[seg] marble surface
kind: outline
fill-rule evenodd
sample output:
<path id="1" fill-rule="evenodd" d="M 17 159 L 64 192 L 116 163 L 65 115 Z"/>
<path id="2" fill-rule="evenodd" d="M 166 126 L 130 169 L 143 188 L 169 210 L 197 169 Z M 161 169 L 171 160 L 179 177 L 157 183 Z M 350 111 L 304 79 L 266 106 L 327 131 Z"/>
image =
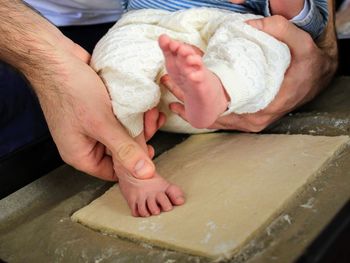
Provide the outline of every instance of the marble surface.
<path id="1" fill-rule="evenodd" d="M 162 249 L 141 243 L 134 243 L 127 240 L 101 234 L 71 221 L 71 214 L 101 194 L 112 185 L 83 174 L 68 166 L 63 166 L 0 201 L 0 258 L 9 262 L 169 262 L 208 262 L 208 259 Z M 259 236 L 252 240 L 232 258 L 230 262 L 260 262 L 264 261 L 291 262 L 303 251 L 350 198 L 350 150 L 347 149 L 323 171 L 319 180 L 310 183 L 285 209 L 284 213 L 276 216 Z M 327 135 L 350 135 L 350 77 L 342 77 L 335 80 L 330 87 L 311 103 L 284 118 L 264 132 L 269 133 Z M 159 134 L 153 143 L 159 153 L 182 141 L 187 136 L 179 135 Z"/>

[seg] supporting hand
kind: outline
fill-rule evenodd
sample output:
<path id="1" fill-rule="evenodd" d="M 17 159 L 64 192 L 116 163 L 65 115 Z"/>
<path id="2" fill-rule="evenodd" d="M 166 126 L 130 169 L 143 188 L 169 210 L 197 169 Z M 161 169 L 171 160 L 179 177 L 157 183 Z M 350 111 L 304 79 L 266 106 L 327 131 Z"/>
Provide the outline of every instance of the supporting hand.
<path id="1" fill-rule="evenodd" d="M 328 36 L 319 43 L 322 49 L 318 47 L 307 33 L 298 28 L 281 16 L 273 16 L 271 17 L 248 21 L 248 24 L 273 36 L 288 45 L 291 51 L 292 57 L 291 65 L 287 71 L 283 82 L 279 92 L 275 98 L 268 107 L 256 113 L 250 114 L 232 114 L 221 117 L 210 128 L 214 129 L 237 130 L 251 132 L 258 132 L 262 130 L 272 123 L 299 106 L 309 101 L 325 87 L 328 85 L 336 69 L 337 63 L 337 54 L 334 33 L 334 28 L 328 27 Z M 166 75 L 162 80 L 163 84 L 180 100 L 182 100 L 182 92 L 172 82 Z M 170 105 L 172 111 L 185 118 L 184 106 L 180 103 L 174 103 Z"/>
<path id="2" fill-rule="evenodd" d="M 52 66 L 52 73 L 58 75 L 51 75 L 51 84 L 44 81 L 45 77 L 38 76 L 33 72 L 25 72 L 27 76 L 37 93 L 53 138 L 64 161 L 78 169 L 106 180 L 117 180 L 114 171 L 128 173 L 138 178 L 146 179 L 153 176 L 155 168 L 148 155 L 141 148 L 127 133 L 116 119 L 112 111 L 111 103 L 106 88 L 95 72 L 86 64 L 89 60 L 89 55 L 76 45 L 71 45 L 76 50 L 69 52 L 62 51 L 58 55 L 60 62 Z M 111 156 L 106 154 L 107 149 L 111 152 Z"/>
<path id="3" fill-rule="evenodd" d="M 38 97 L 53 138 L 64 161 L 78 169 L 106 180 L 117 180 L 114 172 L 127 173 L 138 178 L 151 178 L 155 172 L 155 168 L 147 153 L 130 137 L 114 116 L 108 94 L 104 85 L 99 77 L 88 65 L 90 57 L 86 51 L 67 38 L 55 27 L 19 0 L 1 1 L 0 8 L 0 59 L 10 64 L 22 72 L 32 86 Z M 112 157 L 106 154 L 109 150 Z"/>

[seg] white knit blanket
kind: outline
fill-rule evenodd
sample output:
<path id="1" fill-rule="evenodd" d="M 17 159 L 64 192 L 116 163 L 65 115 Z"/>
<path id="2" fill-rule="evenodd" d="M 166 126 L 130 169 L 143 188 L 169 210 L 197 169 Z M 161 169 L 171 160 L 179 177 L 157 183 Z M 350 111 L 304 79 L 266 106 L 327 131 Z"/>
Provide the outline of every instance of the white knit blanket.
<path id="1" fill-rule="evenodd" d="M 158 81 L 165 72 L 164 65 L 164 58 L 157 42 L 159 36 L 164 33 L 175 39 L 197 46 L 205 53 L 203 59 L 206 66 L 219 77 L 231 99 L 227 113 L 234 112 L 239 114 L 256 112 L 266 107 L 274 98 L 278 91 L 290 62 L 290 52 L 286 45 L 272 37 L 246 24 L 246 20 L 259 17 L 251 14 L 240 14 L 212 8 L 198 8 L 172 12 L 147 9 L 128 12 L 120 19 L 98 43 L 93 53 L 91 64 L 103 79 L 110 93 L 114 113 L 132 136 L 136 136 L 143 131 L 143 113 L 157 105 L 167 116 L 167 122 L 163 130 L 177 132 L 193 133 L 207 131 L 195 129 L 179 117 L 168 110 L 168 103 L 176 101 L 175 97 L 166 90 L 158 86 Z"/>

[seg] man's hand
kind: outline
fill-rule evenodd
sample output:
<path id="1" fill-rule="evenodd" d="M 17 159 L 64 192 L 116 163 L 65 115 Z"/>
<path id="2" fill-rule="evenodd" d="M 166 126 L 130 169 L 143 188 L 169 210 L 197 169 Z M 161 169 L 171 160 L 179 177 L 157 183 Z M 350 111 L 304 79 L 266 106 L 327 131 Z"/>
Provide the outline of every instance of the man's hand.
<path id="1" fill-rule="evenodd" d="M 88 65 L 90 57 L 86 51 L 62 35 L 58 29 L 18 0 L 0 0 L 0 59 L 12 65 L 24 74 L 37 94 L 53 138 L 64 161 L 78 169 L 106 180 L 117 181 L 115 172 L 120 173 L 128 173 L 138 178 L 146 179 L 152 177 L 155 172 L 155 168 L 147 153 L 132 139 L 116 119 L 112 111 L 111 103 L 104 84 L 95 72 Z"/>
<path id="2" fill-rule="evenodd" d="M 164 125 L 166 121 L 166 117 L 164 113 L 160 112 L 156 107 L 146 112 L 144 116 L 144 131 L 145 139 L 146 141 L 150 140 L 160 127 Z"/>
<path id="3" fill-rule="evenodd" d="M 78 169 L 106 180 L 116 180 L 115 171 L 129 173 L 136 177 L 144 179 L 153 176 L 155 168 L 148 156 L 141 148 L 128 134 L 116 119 L 112 111 L 111 103 L 105 86 L 97 75 L 87 64 L 89 56 L 84 59 L 80 56 L 74 56 L 63 52 L 59 55 L 61 64 L 55 66 L 61 69 L 59 75 L 51 77 L 53 82 L 57 81 L 54 86 L 50 85 L 40 86 L 45 83 L 36 82 L 36 78 L 28 77 L 36 90 L 46 118 L 50 131 L 64 161 Z M 75 54 L 85 54 L 81 50 Z M 110 150 L 111 157 L 105 153 Z"/>
<path id="4" fill-rule="evenodd" d="M 328 85 L 336 69 L 337 63 L 337 59 L 336 44 L 329 40 L 335 35 L 330 31 L 327 45 L 320 49 L 308 34 L 295 26 L 286 19 L 280 16 L 273 16 L 271 17 L 248 21 L 248 24 L 273 36 L 288 45 L 291 51 L 292 59 L 291 64 L 286 73 L 285 78 L 278 94 L 268 107 L 256 113 L 250 114 L 232 114 L 221 117 L 209 128 L 215 129 L 232 130 L 237 130 L 251 132 L 258 132 L 262 130 L 272 123 L 299 106 L 309 101 L 325 87 Z M 168 77 L 163 77 L 162 82 L 180 101 L 182 98 L 181 91 L 174 85 Z M 185 112 L 182 103 L 171 103 L 170 109 L 181 117 L 185 119 Z"/>

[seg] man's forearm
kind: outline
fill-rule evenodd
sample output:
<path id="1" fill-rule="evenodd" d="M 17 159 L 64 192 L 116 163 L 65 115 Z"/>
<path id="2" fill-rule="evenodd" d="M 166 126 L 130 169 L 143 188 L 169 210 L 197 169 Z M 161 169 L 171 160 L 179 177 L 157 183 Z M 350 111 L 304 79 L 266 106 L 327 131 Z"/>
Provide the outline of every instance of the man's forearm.
<path id="1" fill-rule="evenodd" d="M 55 50 L 58 48 L 61 41 L 62 35 L 59 30 L 38 14 L 25 5 L 22 1 L 16 0 L 0 0 L 0 60 L 7 62 L 19 70 L 26 75 L 31 74 L 33 71 L 40 70 L 45 66 L 55 63 Z"/>
<path id="2" fill-rule="evenodd" d="M 87 63 L 89 55 L 83 50 L 66 37 L 53 25 L 39 14 L 34 11 L 19 0 L 0 0 L 0 60 L 4 61 L 16 68 L 27 78 L 35 92 L 39 98 L 42 108 L 47 111 L 52 107 L 52 96 L 56 97 L 64 95 L 68 86 L 65 79 L 67 75 L 65 63 L 75 57 L 77 57 Z M 56 100 L 57 103 L 62 100 Z M 60 108 L 60 105 L 55 106 Z"/>

